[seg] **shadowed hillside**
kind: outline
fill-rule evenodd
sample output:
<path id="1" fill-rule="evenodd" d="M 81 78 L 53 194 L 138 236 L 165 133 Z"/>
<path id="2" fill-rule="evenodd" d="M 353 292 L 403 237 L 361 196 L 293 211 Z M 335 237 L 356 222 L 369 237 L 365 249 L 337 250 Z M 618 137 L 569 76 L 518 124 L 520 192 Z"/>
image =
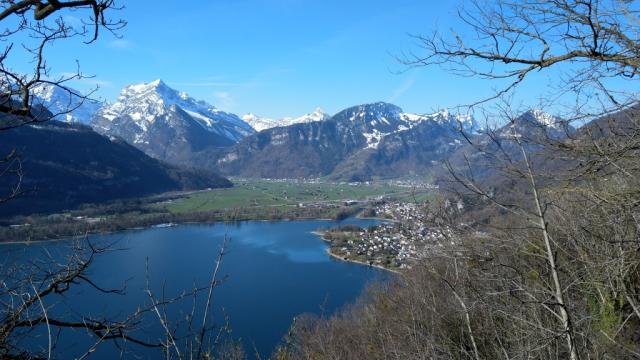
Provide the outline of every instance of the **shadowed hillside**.
<path id="1" fill-rule="evenodd" d="M 219 187 L 228 187 L 232 185 L 228 180 L 211 172 L 187 170 L 165 164 L 148 156 L 122 140 L 107 138 L 82 125 L 70 125 L 52 121 L 44 124 L 28 126 L 0 132 L 0 153 L 6 154 L 15 149 L 20 159 L 23 176 L 21 188 L 24 194 L 0 207 L 0 215 L 5 216 L 21 214 L 48 212 L 72 208 L 84 203 L 100 202 L 120 198 L 136 197 L 156 193 L 179 190 L 190 190 Z M 13 176 L 4 176 L 0 178 L 3 188 L 13 186 L 17 178 Z"/>

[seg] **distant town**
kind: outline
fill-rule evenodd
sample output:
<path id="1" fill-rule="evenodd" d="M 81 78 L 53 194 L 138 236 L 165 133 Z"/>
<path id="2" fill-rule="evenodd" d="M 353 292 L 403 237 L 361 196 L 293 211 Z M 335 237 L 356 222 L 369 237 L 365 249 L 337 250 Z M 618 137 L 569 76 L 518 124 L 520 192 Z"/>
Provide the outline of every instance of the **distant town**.
<path id="1" fill-rule="evenodd" d="M 365 215 L 388 220 L 382 224 L 365 229 L 349 226 L 328 230 L 322 233 L 323 238 L 330 243 L 330 254 L 337 258 L 390 269 L 398 269 L 409 268 L 417 261 L 425 257 L 439 253 L 447 245 L 455 245 L 455 238 L 451 230 L 446 227 L 431 227 L 427 226 L 428 208 L 424 204 L 392 201 L 380 203 L 365 211 Z M 462 207 L 460 202 L 456 207 Z"/>

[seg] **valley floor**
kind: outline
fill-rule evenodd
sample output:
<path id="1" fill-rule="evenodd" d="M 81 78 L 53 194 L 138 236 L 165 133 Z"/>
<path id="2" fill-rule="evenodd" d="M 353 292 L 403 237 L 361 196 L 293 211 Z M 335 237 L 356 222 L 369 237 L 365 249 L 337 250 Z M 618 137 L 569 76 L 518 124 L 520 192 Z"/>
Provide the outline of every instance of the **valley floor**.
<path id="1" fill-rule="evenodd" d="M 402 201 L 427 196 L 431 190 L 426 187 L 417 189 L 415 185 L 403 182 L 351 183 L 333 183 L 316 181 L 270 180 L 256 180 L 234 179 L 235 187 L 228 189 L 216 189 L 192 192 L 170 193 L 144 198 L 132 199 L 97 205 L 86 205 L 78 209 L 61 213 L 14 217 L 10 219 L 0 219 L 0 242 L 25 242 L 65 238 L 93 233 L 114 232 L 167 224 L 190 223 L 206 223 L 222 221 L 304 219 L 339 219 L 354 215 L 373 206 L 390 201 Z"/>

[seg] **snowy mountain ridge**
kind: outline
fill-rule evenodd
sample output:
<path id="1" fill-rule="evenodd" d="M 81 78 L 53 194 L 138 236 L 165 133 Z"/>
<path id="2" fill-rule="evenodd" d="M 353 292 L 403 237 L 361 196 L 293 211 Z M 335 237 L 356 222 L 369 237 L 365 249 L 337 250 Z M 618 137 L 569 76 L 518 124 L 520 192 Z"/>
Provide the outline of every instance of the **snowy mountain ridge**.
<path id="1" fill-rule="evenodd" d="M 562 138 L 575 130 L 568 122 L 558 117 L 552 115 L 540 109 L 530 109 L 515 118 L 498 130 L 498 132 L 508 137 L 517 138 L 522 138 L 523 136 L 536 137 L 547 136 L 553 138 Z"/>
<path id="2" fill-rule="evenodd" d="M 447 109 L 443 109 L 434 113 L 421 115 L 420 114 L 402 113 L 401 116 L 405 121 L 413 122 L 432 121 L 442 125 L 449 125 L 459 129 L 461 126 L 463 131 L 470 133 L 476 133 L 482 129 L 471 114 L 452 113 Z"/>
<path id="3" fill-rule="evenodd" d="M 524 113 L 521 117 L 526 120 L 532 121 L 543 126 L 555 129 L 561 129 L 565 126 L 565 122 L 561 119 L 550 114 L 540 109 L 531 109 Z"/>
<path id="4" fill-rule="evenodd" d="M 184 92 L 180 92 L 168 86 L 161 79 L 150 82 L 125 86 L 114 103 L 103 106 L 92 119 L 91 126 L 98 132 L 107 136 L 119 137 L 155 158 L 178 165 L 198 166 L 219 149 L 233 145 L 256 131 L 234 114 L 222 111 L 204 101 L 194 99 Z"/>
<path id="5" fill-rule="evenodd" d="M 252 113 L 249 113 L 242 116 L 242 119 L 257 131 L 261 131 L 270 128 L 288 126 L 296 124 L 327 120 L 331 117 L 319 107 L 312 112 L 298 117 L 287 117 L 280 119 L 275 119 L 258 116 Z"/>
<path id="6" fill-rule="evenodd" d="M 46 108 L 54 115 L 54 119 L 70 123 L 77 123 L 88 124 L 93 116 L 104 104 L 96 100 L 82 97 L 82 92 L 65 86 L 64 88 L 51 84 L 42 83 L 32 89 L 33 103 L 36 105 L 41 105 Z"/>
<path id="7" fill-rule="evenodd" d="M 245 177 L 290 178 L 328 177 L 348 181 L 367 181 L 374 177 L 387 177 L 402 176 L 409 173 L 425 173 L 462 145 L 463 135 L 458 131 L 459 121 L 474 124 L 471 116 L 456 116 L 443 111 L 435 114 L 421 115 L 406 113 L 398 106 L 383 102 L 376 102 L 349 107 L 333 115 L 330 119 L 291 126 L 270 128 L 248 137 L 232 147 L 221 151 L 214 166 L 224 174 Z"/>
<path id="8" fill-rule="evenodd" d="M 184 92 L 179 92 L 166 85 L 161 79 L 150 82 L 126 86 L 121 92 L 116 102 L 112 104 L 105 105 L 96 116 L 111 121 L 120 117 L 127 116 L 138 126 L 141 131 L 146 131 L 157 119 L 167 115 L 169 111 L 174 111 L 177 106 L 186 113 L 205 130 L 216 133 L 229 139 L 233 142 L 237 142 L 244 137 L 254 132 L 251 127 L 235 115 L 220 110 L 204 101 L 191 98 Z"/>
<path id="9" fill-rule="evenodd" d="M 411 113 L 406 113 L 402 109 L 395 105 L 382 102 L 377 103 L 366 104 L 350 108 L 342 112 L 337 116 L 356 126 L 365 138 L 367 143 L 364 149 L 377 149 L 383 139 L 391 135 L 407 131 L 412 129 L 420 124 L 431 123 L 435 125 L 444 126 L 453 129 L 458 129 L 461 127 L 467 133 L 477 133 L 480 129 L 471 114 L 454 114 L 445 109 L 435 113 L 422 115 Z"/>

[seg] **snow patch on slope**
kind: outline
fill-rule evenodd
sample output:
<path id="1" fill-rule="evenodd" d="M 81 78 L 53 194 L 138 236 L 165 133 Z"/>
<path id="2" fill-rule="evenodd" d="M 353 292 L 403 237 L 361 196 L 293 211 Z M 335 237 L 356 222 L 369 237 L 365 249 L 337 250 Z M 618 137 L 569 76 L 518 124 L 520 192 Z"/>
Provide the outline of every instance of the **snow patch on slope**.
<path id="1" fill-rule="evenodd" d="M 367 145 L 364 149 L 377 149 L 380 143 L 384 137 L 390 134 L 391 133 L 383 133 L 377 130 L 372 131 L 374 132 L 368 133 L 364 133 L 363 135 L 367 140 Z"/>

